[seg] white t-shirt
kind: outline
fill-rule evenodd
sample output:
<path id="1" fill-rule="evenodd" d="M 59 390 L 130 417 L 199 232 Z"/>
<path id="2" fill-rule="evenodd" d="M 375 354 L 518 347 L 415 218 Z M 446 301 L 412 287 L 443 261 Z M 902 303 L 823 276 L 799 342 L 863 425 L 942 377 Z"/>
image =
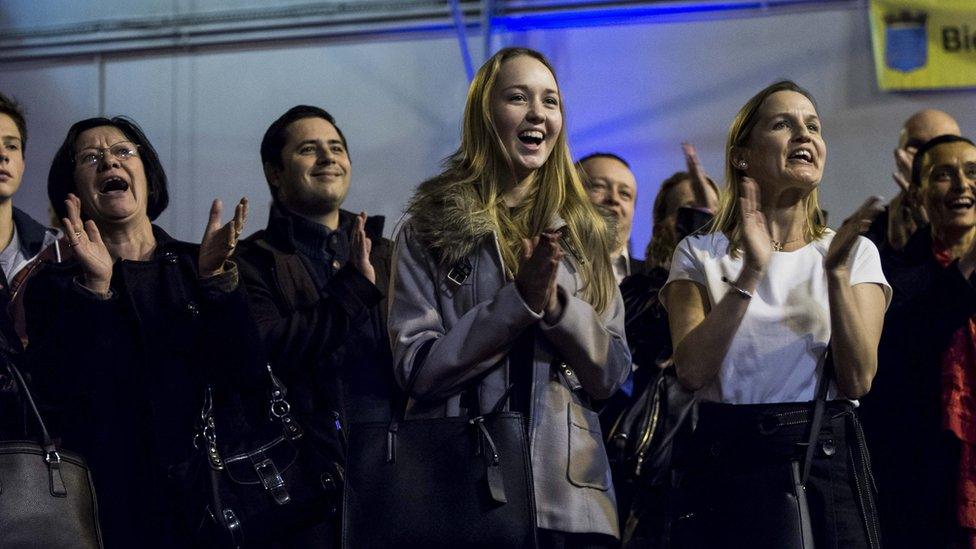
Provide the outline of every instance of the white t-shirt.
<path id="1" fill-rule="evenodd" d="M 792 252 L 773 252 L 762 279 L 758 285 L 716 378 L 696 393 L 699 399 L 736 404 L 744 404 L 811 401 L 815 396 L 815 387 L 820 374 L 816 366 L 827 345 L 831 333 L 826 274 L 822 261 L 835 232 L 828 230 L 822 238 Z M 734 291 L 722 278 L 736 281 L 743 266 L 742 254 L 734 260 L 729 254 L 727 237 L 720 232 L 687 237 L 679 243 L 673 256 L 668 284 L 675 280 L 691 280 L 705 288 L 710 307 L 715 307 L 725 294 Z M 852 286 L 863 283 L 876 283 L 883 287 L 887 307 L 891 297 L 891 289 L 883 274 L 877 249 L 869 239 L 859 237 L 849 257 Z M 832 384 L 828 398 L 836 398 L 836 388 Z"/>

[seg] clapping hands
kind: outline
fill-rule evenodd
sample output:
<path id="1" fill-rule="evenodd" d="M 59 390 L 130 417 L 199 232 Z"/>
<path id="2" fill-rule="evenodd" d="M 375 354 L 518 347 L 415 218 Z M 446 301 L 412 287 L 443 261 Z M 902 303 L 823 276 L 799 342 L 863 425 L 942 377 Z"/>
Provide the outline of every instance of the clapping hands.
<path id="1" fill-rule="evenodd" d="M 523 239 L 523 248 L 519 271 L 515 279 L 516 287 L 525 302 L 532 311 L 543 313 L 548 317 L 558 316 L 559 305 L 556 284 L 556 276 L 558 272 L 558 267 L 565 253 L 560 244 L 560 236 L 558 232 L 546 232 L 531 239 Z"/>
<path id="2" fill-rule="evenodd" d="M 223 273 L 225 263 L 230 257 L 236 247 L 246 220 L 248 202 L 245 196 L 236 206 L 234 218 L 221 227 L 222 205 L 220 199 L 215 199 L 212 204 L 208 222 L 200 246 L 198 264 L 200 278 L 208 278 Z"/>
<path id="3" fill-rule="evenodd" d="M 102 239 L 99 231 L 93 219 L 82 222 L 80 217 L 81 203 L 77 196 L 69 193 L 65 203 L 68 216 L 61 219 L 68 242 L 84 272 L 84 285 L 90 290 L 99 294 L 107 294 L 109 290 L 113 271 L 114 260 Z"/>
<path id="4" fill-rule="evenodd" d="M 366 212 L 361 212 L 357 215 L 353 232 L 351 246 L 349 261 L 356 269 L 372 283 L 375 284 L 376 280 L 375 270 L 369 260 L 371 251 L 372 244 L 371 239 L 366 236 L 365 231 L 365 224 L 367 217 Z"/>
<path id="5" fill-rule="evenodd" d="M 824 269 L 829 272 L 837 272 L 847 269 L 847 263 L 848 257 L 859 235 L 867 231 L 873 221 L 883 209 L 883 198 L 876 196 L 872 196 L 864 202 L 858 210 L 844 221 L 831 242 L 824 260 Z"/>

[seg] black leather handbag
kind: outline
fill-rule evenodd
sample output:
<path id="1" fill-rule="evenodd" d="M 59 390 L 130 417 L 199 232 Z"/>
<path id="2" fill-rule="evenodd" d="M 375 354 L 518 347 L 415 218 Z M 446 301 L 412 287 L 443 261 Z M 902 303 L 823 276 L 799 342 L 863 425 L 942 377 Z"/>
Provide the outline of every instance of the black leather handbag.
<path id="1" fill-rule="evenodd" d="M 621 411 L 606 435 L 606 442 L 610 463 L 617 480 L 636 484 L 639 478 L 644 480 L 641 484 L 659 485 L 665 483 L 670 473 L 671 457 L 674 439 L 686 424 L 694 405 L 694 393 L 681 387 L 677 380 L 674 365 L 660 371 L 657 378 L 647 385 L 638 397 L 628 407 Z"/>
<path id="2" fill-rule="evenodd" d="M 339 501 L 343 472 L 334 459 L 311 444 L 302 427 L 292 415 L 286 396 L 286 388 L 267 366 L 272 388 L 269 406 L 269 421 L 255 427 L 230 426 L 233 422 L 220 421 L 215 410 L 221 410 L 231 416 L 233 407 L 215 405 L 214 390 L 208 386 L 194 444 L 204 453 L 207 464 L 208 507 L 207 514 L 212 523 L 210 531 L 204 530 L 201 542 L 204 546 L 245 547 L 265 547 L 272 542 L 324 521 L 331 520 Z M 231 432 L 218 433 L 223 424 Z"/>
<path id="3" fill-rule="evenodd" d="M 41 444 L 31 441 L 0 441 L 0 547 L 7 549 L 34 549 L 43 548 L 76 549 L 97 549 L 102 547 L 96 499 L 91 476 L 83 458 L 79 455 L 56 448 L 24 379 L 15 365 L 4 357 L 7 368 L 30 412 L 37 421 L 41 435 Z"/>
<path id="4" fill-rule="evenodd" d="M 466 548 L 533 548 L 537 546 L 534 492 L 523 414 L 500 410 L 508 398 L 505 394 L 492 412 L 474 417 L 454 417 L 404 420 L 405 409 L 400 409 L 390 422 L 353 424 L 349 431 L 347 474 L 343 503 L 343 547 L 347 549 L 366 549 L 383 547 Z M 407 388 L 407 395 L 417 375 L 415 371 Z"/>

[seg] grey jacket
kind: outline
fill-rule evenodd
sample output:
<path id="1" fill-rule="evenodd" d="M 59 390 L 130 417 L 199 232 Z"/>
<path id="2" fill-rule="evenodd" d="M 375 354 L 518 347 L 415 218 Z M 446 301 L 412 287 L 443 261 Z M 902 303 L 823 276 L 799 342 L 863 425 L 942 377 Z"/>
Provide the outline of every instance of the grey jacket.
<path id="1" fill-rule="evenodd" d="M 578 296 L 582 284 L 572 261 L 566 259 L 558 270 L 557 281 L 564 311 L 558 321 L 550 325 L 524 303 L 513 282 L 506 275 L 494 232 L 481 236 L 474 245 L 463 248 L 473 270 L 459 285 L 447 278 L 447 272 L 418 238 L 416 218 L 406 221 L 396 240 L 391 280 L 389 326 L 397 379 L 403 387 L 420 361 L 424 361 L 410 394 L 410 417 L 440 417 L 461 415 L 460 392 L 478 378 L 477 394 L 482 412 L 491 410 L 509 387 L 508 352 L 522 330 L 538 322 L 541 335 L 536 340 L 530 414 L 530 449 L 539 527 L 565 532 L 598 533 L 619 537 L 615 498 L 598 418 L 569 387 L 556 369 L 562 362 L 572 368 L 588 396 L 602 400 L 616 391 L 628 375 L 631 360 L 624 334 L 624 307 L 619 291 L 603 317 Z M 469 235 L 458 235 L 459 247 Z"/>

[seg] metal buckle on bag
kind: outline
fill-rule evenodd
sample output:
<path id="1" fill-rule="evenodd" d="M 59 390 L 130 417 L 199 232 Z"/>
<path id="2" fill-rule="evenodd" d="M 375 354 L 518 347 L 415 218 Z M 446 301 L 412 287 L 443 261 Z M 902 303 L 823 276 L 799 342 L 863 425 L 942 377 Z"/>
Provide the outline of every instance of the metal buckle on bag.
<path id="1" fill-rule="evenodd" d="M 45 455 L 45 462 L 50 465 L 51 464 L 61 464 L 61 459 L 60 455 L 55 449 L 54 451 L 46 452 Z"/>
<path id="2" fill-rule="evenodd" d="M 266 491 L 270 493 L 277 504 L 282 505 L 287 504 L 291 498 L 287 491 L 284 480 L 273 461 L 268 458 L 254 464 L 254 468 L 260 479 Z"/>
<path id="3" fill-rule="evenodd" d="M 447 274 L 447 279 L 458 286 L 462 285 L 470 275 L 472 271 L 472 264 L 468 258 L 463 258 L 455 263 L 450 269 Z"/>

